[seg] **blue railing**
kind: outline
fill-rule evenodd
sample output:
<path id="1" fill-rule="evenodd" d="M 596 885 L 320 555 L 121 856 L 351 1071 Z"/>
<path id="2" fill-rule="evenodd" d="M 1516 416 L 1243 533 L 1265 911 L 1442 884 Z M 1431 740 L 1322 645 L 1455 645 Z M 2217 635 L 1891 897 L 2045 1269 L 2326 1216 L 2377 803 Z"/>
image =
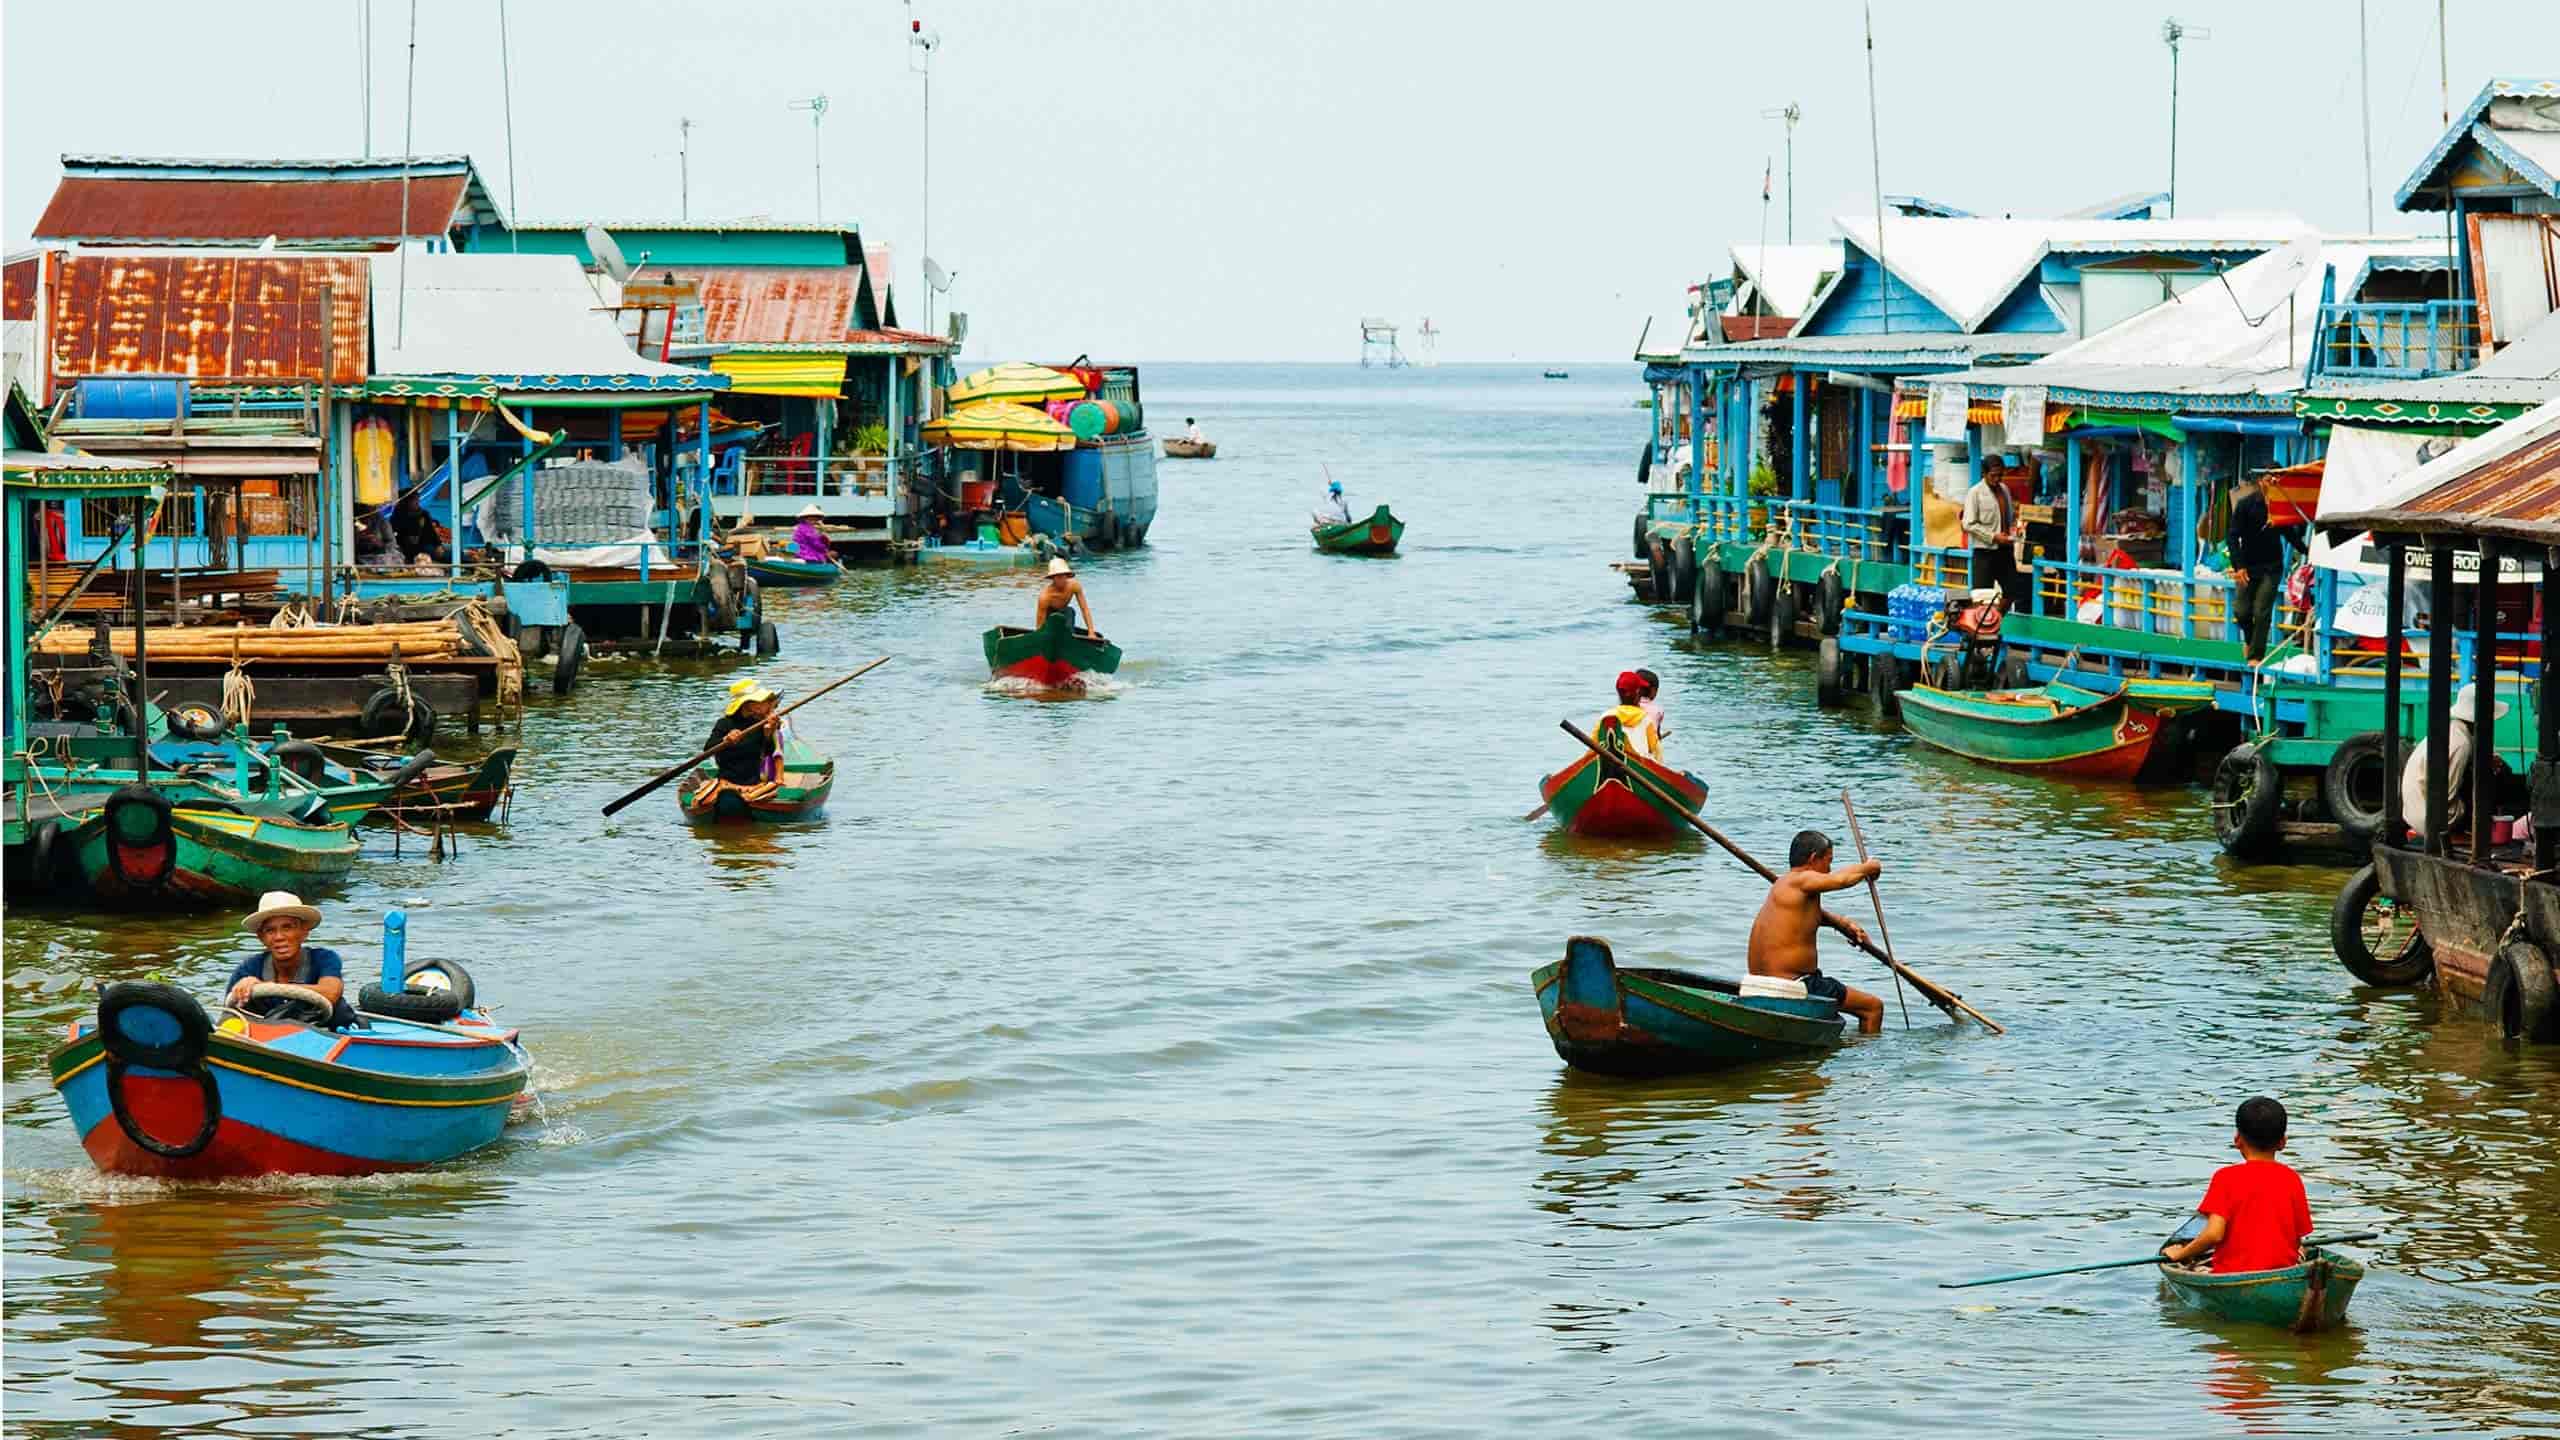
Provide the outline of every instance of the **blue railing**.
<path id="1" fill-rule="evenodd" d="M 2476 304 L 2468 301 L 2443 300 L 2399 303 L 2327 304 L 2320 308 L 2312 374 L 2330 376 L 2399 379 L 2425 378 L 2469 371 L 2479 362 L 2479 331 Z"/>
<path id="2" fill-rule="evenodd" d="M 1774 500 L 1770 502 L 1772 521 L 1781 527 L 1782 535 L 1793 547 L 1847 559 L 1882 562 L 1892 558 L 1885 518 L 1891 513 L 1907 514 L 1907 508 L 1862 507 L 1820 503 L 1814 501 Z"/>
<path id="3" fill-rule="evenodd" d="M 2238 641 L 2242 635 L 2232 608 L 2234 585 L 2221 575 L 2185 575 L 2159 570 L 2138 570 L 2038 559 L 2033 564 L 2033 611 L 2066 619 L 2079 619 L 2130 632 L 2197 639 Z"/>

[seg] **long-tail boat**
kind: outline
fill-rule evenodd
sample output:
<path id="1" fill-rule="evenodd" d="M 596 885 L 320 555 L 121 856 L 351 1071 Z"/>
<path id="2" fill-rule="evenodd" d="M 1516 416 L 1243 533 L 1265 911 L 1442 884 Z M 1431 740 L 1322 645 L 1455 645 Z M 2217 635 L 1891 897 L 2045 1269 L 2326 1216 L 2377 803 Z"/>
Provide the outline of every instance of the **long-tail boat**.
<path id="1" fill-rule="evenodd" d="M 129 785 L 116 791 L 60 840 L 75 854 L 84 881 L 97 896 L 146 904 L 205 907 L 251 901 L 273 889 L 308 893 L 333 887 L 353 868 L 359 847 L 350 827 L 342 822 L 309 823 L 270 814 L 252 814 L 209 795 L 176 794 L 159 786 Z"/>
<path id="2" fill-rule="evenodd" d="M 785 740 L 775 776 L 759 785 L 743 789 L 721 782 L 715 762 L 705 760 L 680 786 L 677 796 L 680 812 L 691 821 L 776 821 L 809 818 L 821 813 L 833 786 L 834 761 L 794 738 Z"/>
<path id="3" fill-rule="evenodd" d="M 768 553 L 744 559 L 748 572 L 762 584 L 799 587 L 829 585 L 845 573 L 842 565 L 833 561 L 812 561 L 788 555 Z"/>
<path id="4" fill-rule="evenodd" d="M 158 982 L 115 982 L 104 987 L 95 1014 L 76 1020 L 48 1062 L 53 1086 L 62 1094 L 84 1148 L 102 1172 L 193 1180 L 284 1174 L 348 1175 L 413 1169 L 456 1157 L 495 1141 L 529 1083 L 529 1063 L 512 1029 L 495 1023 L 477 1005 L 470 978 L 453 962 L 404 958 L 405 916 L 395 910 L 385 917 L 384 974 L 357 993 L 360 1028 L 330 1029 L 331 1009 L 315 991 L 299 986 L 260 986 L 251 1003 L 267 1002 L 264 1016 L 224 1007 L 212 1014 L 189 992 Z"/>
<path id="5" fill-rule="evenodd" d="M 1115 673 L 1123 656 L 1120 648 L 1095 634 L 1074 630 L 1065 611 L 1057 611 L 1036 629 L 1000 626 L 987 630 L 982 637 L 986 659 L 992 675 L 1001 679 L 1022 679 L 1043 690 L 1071 690 L 1084 688 L 1086 675 Z"/>
<path id="6" fill-rule="evenodd" d="M 2310 1333 L 2339 1327 L 2366 1268 L 2360 1261 L 2322 1246 L 2305 1246 L 2297 1264 L 2272 1270 L 2216 1273 L 2197 1265 L 2160 1264 L 2159 1273 L 2170 1290 L 2188 1306 L 2228 1319 Z M 2195 1215 L 2170 1236 L 2171 1241 L 2191 1240 L 2200 1230 L 2205 1217 Z"/>
<path id="7" fill-rule="evenodd" d="M 1586 750 L 1579 759 L 1542 780 L 1539 791 L 1559 825 L 1574 835 L 1631 839 L 1665 838 L 1681 832 L 1682 820 L 1659 796 L 1654 787 L 1631 782 L 1624 771 L 1636 769 L 1695 811 L 1703 806 L 1708 788 L 1690 775 L 1642 754 L 1629 745 L 1613 718 L 1598 726 L 1598 741 L 1611 752 L 1607 758 Z"/>
<path id="8" fill-rule="evenodd" d="M 1533 971 L 1535 990 L 1549 1036 L 1560 1059 L 1576 1069 L 1617 1076 L 1652 1076 L 1717 1069 L 1760 1061 L 1825 1054 L 1842 1043 L 1841 1015 L 1835 1002 L 1803 994 L 1800 982 L 1786 995 L 1787 984 L 1759 979 L 1737 981 L 1678 969 L 1618 967 L 1605 940 L 1580 935 L 1567 941 L 1564 959 Z"/>
<path id="9" fill-rule="evenodd" d="M 1405 523 L 1393 516 L 1388 506 L 1382 504 L 1368 517 L 1337 524 L 1317 524 L 1310 528 L 1316 549 L 1328 553 L 1377 556 L 1393 554 L 1405 529 Z"/>
<path id="10" fill-rule="evenodd" d="M 2089 778 L 2131 780 L 2143 767 L 2165 727 L 2165 704 L 2137 700 L 2125 685 L 2101 692 L 2058 680 L 2037 688 L 1964 692 L 1917 685 L 1901 693 L 1903 726 L 1921 741 L 1961 756 L 1992 765 Z"/>

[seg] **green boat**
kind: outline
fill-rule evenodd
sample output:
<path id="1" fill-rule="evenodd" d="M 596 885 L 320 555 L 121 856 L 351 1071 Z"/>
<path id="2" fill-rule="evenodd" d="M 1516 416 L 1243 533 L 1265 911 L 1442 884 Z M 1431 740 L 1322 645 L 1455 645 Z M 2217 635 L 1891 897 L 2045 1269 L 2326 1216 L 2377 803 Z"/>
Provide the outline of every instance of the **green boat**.
<path id="1" fill-rule="evenodd" d="M 1806 995 L 1799 984 L 1787 995 L 1785 984 L 1756 977 L 1740 980 L 1677 969 L 1618 967 L 1606 940 L 1579 935 L 1568 940 L 1563 960 L 1535 969 L 1531 978 L 1547 1031 L 1559 1058 L 1575 1069 L 1614 1076 L 1645 1077 L 1707 1071 L 1771 1060 L 1823 1056 L 1842 1044 L 1842 1017 L 1834 1001 Z"/>
<path id="2" fill-rule="evenodd" d="M 1404 523 L 1393 516 L 1388 506 L 1381 504 L 1368 518 L 1331 525 L 1318 524 L 1310 528 L 1316 549 L 1327 553 L 1382 556 L 1394 553 L 1404 531 Z"/>
<path id="3" fill-rule="evenodd" d="M 833 760 L 795 739 L 785 739 L 780 765 L 768 793 L 741 792 L 733 788 L 713 789 L 719 777 L 716 764 L 705 760 L 683 784 L 678 791 L 679 810 L 688 820 L 787 820 L 813 817 L 822 810 L 831 791 L 834 775 Z"/>
<path id="4" fill-rule="evenodd" d="M 2361 1262 L 2327 1247 L 2305 1246 L 2300 1263 L 2279 1269 L 2218 1274 L 2198 1267 L 2162 1263 L 2158 1268 L 2164 1284 L 2186 1305 L 2225 1319 L 2308 1334 L 2341 1326 L 2350 1301 L 2366 1270 Z M 2170 1237 L 2174 1241 L 2190 1239 L 2204 1219 L 2197 1215 Z"/>
<path id="5" fill-rule="evenodd" d="M 351 871 L 360 847 L 345 823 L 307 823 L 270 815 L 248 814 L 206 798 L 172 795 L 158 787 L 127 786 L 113 793 L 62 840 L 74 853 L 83 879 L 99 897 L 181 907 L 249 903 L 271 890 L 308 894 L 329 888 Z"/>
<path id="6" fill-rule="evenodd" d="M 1084 689 L 1086 674 L 1115 674 L 1122 657 L 1120 648 L 1092 632 L 1073 630 L 1065 611 L 1057 611 L 1036 629 L 999 626 L 986 631 L 982 637 L 986 660 L 992 674 L 999 679 L 1025 679 L 1041 690 Z"/>
<path id="7" fill-rule="evenodd" d="M 833 561 L 817 562 L 775 553 L 746 558 L 747 571 L 762 584 L 786 586 L 820 586 L 831 584 L 844 574 L 843 566 Z"/>
<path id="8" fill-rule="evenodd" d="M 2130 780 L 2141 770 L 2166 723 L 2162 712 L 2134 699 L 2124 686 L 2101 692 L 2057 680 L 2037 689 L 1957 691 L 1914 685 L 1900 696 L 1902 724 L 1918 739 L 1943 750 L 1991 765 L 2090 778 Z"/>

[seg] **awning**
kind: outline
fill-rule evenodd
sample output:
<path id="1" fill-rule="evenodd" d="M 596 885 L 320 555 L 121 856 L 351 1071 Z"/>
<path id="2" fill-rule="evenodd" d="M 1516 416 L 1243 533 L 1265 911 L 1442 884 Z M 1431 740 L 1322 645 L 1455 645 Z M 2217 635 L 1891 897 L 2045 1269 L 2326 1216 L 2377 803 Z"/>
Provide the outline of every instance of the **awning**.
<path id="1" fill-rule="evenodd" d="M 1084 399 L 1088 393 L 1084 382 L 1047 367 L 1021 362 L 1010 362 L 973 373 L 947 388 L 948 401 L 955 407 L 982 401 L 998 401 L 1032 404 L 1058 399 Z"/>
<path id="2" fill-rule="evenodd" d="M 712 358 L 711 371 L 731 377 L 730 392 L 736 393 L 833 399 L 843 390 L 848 358 L 843 354 L 733 351 Z"/>
<path id="3" fill-rule="evenodd" d="M 1028 452 L 1060 451 L 1075 448 L 1076 438 L 1072 430 L 1040 412 L 1021 405 L 984 400 L 956 410 L 921 427 L 925 442 L 959 449 Z"/>
<path id="4" fill-rule="evenodd" d="M 2000 403 L 1975 400 L 1968 403 L 1967 422 L 1974 425 L 2000 425 L 2004 423 Z M 1927 398 L 1906 395 L 1896 401 L 1893 413 L 1895 420 L 1926 420 Z M 2046 434 L 2058 433 L 2070 425 L 2078 412 L 2064 406 L 2048 406 L 2045 421 Z"/>
<path id="5" fill-rule="evenodd" d="M 2412 488 L 2405 482 L 2434 455 L 2453 449 L 2452 442 L 2414 432 L 2342 425 L 2333 428 L 2325 461 L 2317 513 L 2330 516 L 2383 507 L 2423 492 L 2424 484 Z M 2386 572 L 2379 552 L 2370 552 L 2366 534 L 2337 538 L 2316 527 L 2311 534 L 2311 557 L 2316 566 L 2377 576 Z"/>

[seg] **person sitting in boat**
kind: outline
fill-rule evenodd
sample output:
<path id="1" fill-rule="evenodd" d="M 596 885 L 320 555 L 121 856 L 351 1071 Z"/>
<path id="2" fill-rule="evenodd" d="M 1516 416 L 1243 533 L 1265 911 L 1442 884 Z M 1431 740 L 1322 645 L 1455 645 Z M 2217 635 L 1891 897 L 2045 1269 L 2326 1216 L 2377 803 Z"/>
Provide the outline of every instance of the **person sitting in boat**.
<path id="1" fill-rule="evenodd" d="M 1184 438 L 1187 443 L 1196 446 L 1205 446 L 1208 442 L 1207 438 L 1198 423 L 1196 417 L 1186 417 L 1186 432 Z"/>
<path id="2" fill-rule="evenodd" d="M 2459 837 L 2468 826 L 2467 803 L 2473 789 L 2467 776 L 2474 750 L 2474 734 L 2471 721 L 2476 713 L 2476 685 L 2466 684 L 2458 691 L 2450 707 L 2447 740 L 2447 765 L 2446 834 Z M 2403 817 L 2414 837 L 2426 839 L 2428 747 L 2422 742 L 2414 747 L 2400 777 Z M 2492 721 L 2506 717 L 2510 707 L 2503 701 L 2493 701 Z"/>
<path id="3" fill-rule="evenodd" d="M 765 783 L 776 769 L 783 721 L 777 713 L 778 694 L 751 677 L 734 682 L 729 688 L 731 700 L 704 743 L 704 749 L 710 750 L 721 781 L 746 791 Z"/>
<path id="4" fill-rule="evenodd" d="M 1650 758 L 1660 759 L 1660 735 L 1654 716 L 1645 706 L 1646 690 L 1641 672 L 1625 671 L 1616 678 L 1616 690 L 1619 703 L 1600 717 L 1592 729 L 1596 736 L 1612 723 L 1621 729 L 1629 746 Z"/>
<path id="5" fill-rule="evenodd" d="M 251 998 L 252 989 L 262 983 L 296 985 L 316 991 L 332 1008 L 326 1028 L 342 1028 L 355 1024 L 355 1013 L 346 1000 L 341 958 L 335 951 L 305 943 L 321 918 L 321 912 L 291 892 L 266 892 L 258 909 L 244 920 L 243 929 L 258 937 L 265 951 L 241 961 L 232 972 L 223 1003 L 231 1008 L 262 1016 L 294 1002 L 284 997 Z"/>
<path id="6" fill-rule="evenodd" d="M 2210 1250 L 2213 1273 L 2233 1273 L 2281 1269 L 2300 1263 L 2300 1243 L 2314 1228 L 2300 1175 L 2274 1157 L 2287 1141 L 2288 1115 L 2281 1103 L 2267 1096 L 2249 1098 L 2237 1108 L 2232 1146 L 2242 1155 L 2242 1162 L 2217 1169 L 2197 1210 L 2207 1221 L 2194 1239 L 2164 1244 L 2160 1253 L 2171 1262 L 2183 1264 Z"/>
<path id="7" fill-rule="evenodd" d="M 1044 583 L 1037 599 L 1033 629 L 1041 628 L 1053 613 L 1065 612 L 1072 627 L 1081 611 L 1084 632 L 1099 639 L 1100 633 L 1092 613 L 1089 599 L 1066 559 L 1054 557 L 1049 562 Z"/>
<path id="8" fill-rule="evenodd" d="M 818 523 L 822 511 L 813 504 L 808 504 L 798 513 L 796 525 L 791 537 L 796 559 L 812 563 L 831 563 L 834 559 L 830 542 Z"/>
<path id="9" fill-rule="evenodd" d="M 1319 525 L 1335 525 L 1349 523 L 1353 517 L 1340 481 L 1328 481 L 1325 497 L 1313 513 L 1314 522 Z"/>
<path id="10" fill-rule="evenodd" d="M 1881 873 L 1880 863 L 1870 859 L 1834 872 L 1832 841 L 1819 830 L 1804 830 L 1795 837 L 1789 850 L 1789 870 L 1775 880 L 1752 926 L 1747 943 L 1747 973 L 1800 980 L 1810 996 L 1829 999 L 1857 1019 L 1862 1034 L 1877 1034 L 1882 1028 L 1884 1009 L 1879 996 L 1848 986 L 1820 971 L 1816 939 L 1823 917 L 1820 896 L 1862 883 Z M 1853 921 L 1842 921 L 1849 933 L 1860 945 L 1866 943 L 1866 933 Z"/>
<path id="11" fill-rule="evenodd" d="M 398 549 L 414 563 L 443 563 L 449 558 L 448 539 L 444 528 L 430 518 L 414 492 L 403 496 L 395 507 L 391 522 L 393 538 Z"/>
<path id="12" fill-rule="evenodd" d="M 1639 703 L 1649 719 L 1657 743 L 1668 736 L 1667 716 L 1658 698 L 1660 690 L 1660 676 L 1648 668 L 1640 668 L 1634 672 L 1643 683 L 1642 697 Z"/>

